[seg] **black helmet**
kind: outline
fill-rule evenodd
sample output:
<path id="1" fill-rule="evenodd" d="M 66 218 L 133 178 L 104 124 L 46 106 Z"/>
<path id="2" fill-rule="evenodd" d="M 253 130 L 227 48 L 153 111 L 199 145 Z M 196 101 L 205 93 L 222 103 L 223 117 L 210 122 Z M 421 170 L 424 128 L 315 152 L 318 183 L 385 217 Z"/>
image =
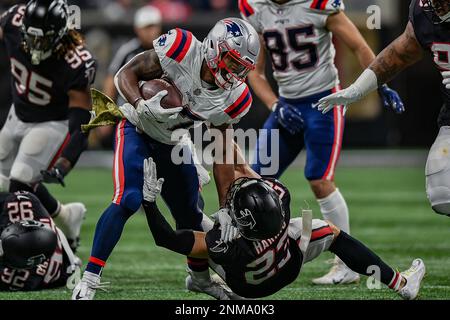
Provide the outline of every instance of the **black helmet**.
<path id="1" fill-rule="evenodd" d="M 232 185 L 227 195 L 227 203 L 234 225 L 238 228 L 241 235 L 248 240 L 257 241 L 271 238 L 279 234 L 282 228 L 285 215 L 279 195 L 266 183 L 262 179 L 246 178 L 238 178 Z"/>
<path id="2" fill-rule="evenodd" d="M 63 0 L 31 0 L 27 5 L 23 20 L 22 31 L 26 50 L 30 53 L 31 57 L 32 63 L 36 65 L 42 61 L 50 57 L 60 41 L 68 31 L 69 10 L 67 3 Z"/>
<path id="3" fill-rule="evenodd" d="M 0 247 L 2 263 L 7 266 L 16 269 L 30 269 L 42 263 L 52 256 L 57 246 L 57 238 L 56 233 L 47 227 L 42 223 L 32 220 L 23 220 L 9 225 L 3 230 L 0 236 Z"/>
<path id="4" fill-rule="evenodd" d="M 450 2 L 447 0 L 421 0 L 421 4 L 424 9 L 425 13 L 428 13 L 428 17 L 431 19 L 434 24 L 438 24 L 446 22 L 450 22 Z"/>

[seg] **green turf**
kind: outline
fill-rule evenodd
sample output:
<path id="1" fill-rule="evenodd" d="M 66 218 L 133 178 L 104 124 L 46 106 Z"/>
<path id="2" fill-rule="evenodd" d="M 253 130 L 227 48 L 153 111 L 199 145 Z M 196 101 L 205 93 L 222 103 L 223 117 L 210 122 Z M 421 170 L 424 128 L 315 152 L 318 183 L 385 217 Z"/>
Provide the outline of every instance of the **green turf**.
<path id="1" fill-rule="evenodd" d="M 398 168 L 392 169 L 353 169 L 339 169 L 336 179 L 340 189 L 348 203 L 350 211 L 352 234 L 378 253 L 386 262 L 400 269 L 407 268 L 414 257 L 422 257 L 427 267 L 427 272 L 420 298 L 425 299 L 450 299 L 450 265 L 449 218 L 439 216 L 430 209 L 425 195 L 423 169 Z M 205 295 L 188 293 L 184 288 L 185 270 L 185 258 L 161 248 L 156 248 L 147 228 L 146 222 L 142 213 L 138 213 L 129 220 L 119 245 L 115 249 L 104 271 L 103 280 L 111 282 L 108 292 L 98 292 L 97 299 L 209 299 Z M 88 211 L 82 234 L 82 244 L 79 250 L 80 257 L 85 261 L 88 257 L 95 227 L 98 218 L 111 199 L 112 190 L 111 175 L 108 170 L 84 170 L 78 169 L 67 178 L 67 188 L 54 187 L 50 188 L 62 202 L 81 201 L 86 204 Z M 325 262 L 333 256 L 327 253 L 305 267 L 297 281 L 269 298 L 274 299 L 397 299 L 396 295 L 386 289 L 368 290 L 365 277 L 359 285 L 331 286 L 318 287 L 310 284 L 311 278 L 324 274 L 329 267 Z M 302 170 L 290 169 L 282 179 L 290 189 L 293 198 L 292 207 L 293 216 L 298 216 L 299 209 L 306 199 L 315 211 L 315 217 L 320 217 L 317 205 L 303 177 Z M 33 293 L 0 293 L 0 299 L 69 299 L 71 292 L 67 288 Z M 212 213 L 217 203 L 214 184 L 205 187 L 206 213 Z"/>

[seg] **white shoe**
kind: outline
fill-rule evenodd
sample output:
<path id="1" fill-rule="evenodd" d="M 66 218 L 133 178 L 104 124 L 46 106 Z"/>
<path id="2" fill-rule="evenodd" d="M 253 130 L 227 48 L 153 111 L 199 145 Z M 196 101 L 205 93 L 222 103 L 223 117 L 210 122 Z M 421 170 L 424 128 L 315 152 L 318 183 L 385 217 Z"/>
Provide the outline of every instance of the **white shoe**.
<path id="1" fill-rule="evenodd" d="M 98 289 L 106 291 L 105 286 L 110 283 L 100 283 L 100 276 L 94 273 L 87 271 L 83 272 L 83 278 L 78 283 L 73 290 L 72 295 L 72 300 L 94 300 L 95 292 Z"/>
<path id="2" fill-rule="evenodd" d="M 187 290 L 198 293 L 203 293 L 208 295 L 218 300 L 242 300 L 244 299 L 231 291 L 231 290 L 225 283 L 218 275 L 212 275 L 209 280 L 199 279 L 198 277 L 194 277 L 192 272 L 188 271 L 190 273 L 186 278 L 186 286 Z"/>
<path id="3" fill-rule="evenodd" d="M 334 262 L 333 266 L 328 273 L 321 277 L 313 279 L 312 282 L 317 285 L 324 285 L 343 284 L 358 283 L 360 279 L 360 275 L 352 270 L 346 266 L 343 262 L 339 261 L 340 262 Z"/>
<path id="4" fill-rule="evenodd" d="M 425 275 L 426 269 L 424 262 L 420 259 L 415 259 L 412 263 L 410 268 L 407 270 L 400 273 L 406 281 L 405 286 L 398 291 L 399 295 L 406 300 L 413 300 L 417 298 L 420 288 L 421 282 Z"/>
<path id="5" fill-rule="evenodd" d="M 59 214 L 54 220 L 58 227 L 62 230 L 66 237 L 68 241 L 71 248 L 75 251 L 79 244 L 79 237 L 83 220 L 84 220 L 85 216 L 87 210 L 83 203 L 70 203 L 66 204 L 61 204 L 61 209 Z"/>

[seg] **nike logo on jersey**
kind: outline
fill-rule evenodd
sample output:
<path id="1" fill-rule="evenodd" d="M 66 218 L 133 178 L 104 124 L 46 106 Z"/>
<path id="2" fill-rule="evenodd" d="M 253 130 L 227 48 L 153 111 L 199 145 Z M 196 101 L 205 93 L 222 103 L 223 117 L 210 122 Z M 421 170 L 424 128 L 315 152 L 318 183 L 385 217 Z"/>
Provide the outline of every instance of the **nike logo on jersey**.
<path id="1" fill-rule="evenodd" d="M 89 68 L 93 66 L 95 62 L 96 61 L 91 61 L 87 63 L 86 63 L 85 67 L 86 65 L 86 68 Z"/>

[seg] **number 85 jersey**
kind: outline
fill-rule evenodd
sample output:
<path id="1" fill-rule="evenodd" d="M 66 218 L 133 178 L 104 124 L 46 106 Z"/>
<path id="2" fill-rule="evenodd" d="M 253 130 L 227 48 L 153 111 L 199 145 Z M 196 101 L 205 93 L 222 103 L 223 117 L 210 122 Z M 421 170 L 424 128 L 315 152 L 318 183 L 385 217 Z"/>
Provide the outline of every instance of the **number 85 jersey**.
<path id="1" fill-rule="evenodd" d="M 326 29 L 327 17 L 344 9 L 344 5 L 341 0 L 292 0 L 282 5 L 277 4 L 270 0 L 239 0 L 239 7 L 241 14 L 257 31 L 264 39 L 265 47 L 271 58 L 274 71 L 274 77 L 279 86 L 279 95 L 285 98 L 294 99 L 308 96 L 332 89 L 339 84 L 338 73 L 334 63 L 335 51 L 332 41 L 332 34 Z"/>
<path id="2" fill-rule="evenodd" d="M 3 38 L 10 61 L 11 67 L 11 85 L 14 105 L 17 116 L 22 122 L 34 122 L 58 121 L 67 119 L 69 99 L 68 92 L 72 90 L 84 91 L 88 89 L 95 77 L 96 69 L 96 62 L 89 51 L 81 45 L 67 52 L 64 56 L 54 52 L 51 57 L 43 61 L 38 65 L 33 65 L 29 54 L 24 50 L 21 29 L 23 16 L 25 12 L 25 6 L 17 5 L 5 12 L 0 19 L 0 26 L 3 32 Z"/>

